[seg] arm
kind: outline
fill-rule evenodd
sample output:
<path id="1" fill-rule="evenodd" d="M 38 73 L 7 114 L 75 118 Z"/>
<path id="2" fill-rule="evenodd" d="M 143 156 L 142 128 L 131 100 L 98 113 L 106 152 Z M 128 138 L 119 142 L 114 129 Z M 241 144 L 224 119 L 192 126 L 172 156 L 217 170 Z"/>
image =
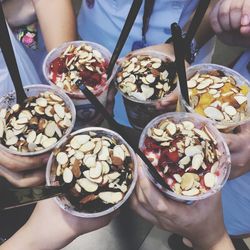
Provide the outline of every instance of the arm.
<path id="1" fill-rule="evenodd" d="M 176 233 L 182 235 L 190 240 L 196 250 L 214 250 L 225 249 L 232 250 L 234 248 L 226 232 L 223 221 L 223 217 L 220 193 L 218 193 L 206 199 L 196 202 L 191 205 L 189 205 L 166 198 L 147 178 L 144 174 L 141 167 L 139 169 L 139 177 L 136 188 L 136 191 L 132 199 L 132 206 L 140 216 L 151 222 L 164 230 Z"/>
<path id="2" fill-rule="evenodd" d="M 0 247 L 1 250 L 17 249 L 22 250 L 34 250 L 32 249 L 41 250 L 45 249 L 50 250 L 61 249 L 72 241 L 77 237 L 88 232 L 95 230 L 102 227 L 106 225 L 110 222 L 112 215 L 105 216 L 100 218 L 85 219 L 70 215 L 70 214 L 64 211 L 57 205 L 53 199 L 49 199 L 38 203 L 35 209 L 27 223 L 13 236 Z"/>
<path id="3" fill-rule="evenodd" d="M 76 39 L 76 26 L 75 17 L 72 5 L 71 0 L 32 0 L 35 8 L 45 42 L 47 50 L 49 51 L 58 46 L 64 42 L 74 40 Z"/>

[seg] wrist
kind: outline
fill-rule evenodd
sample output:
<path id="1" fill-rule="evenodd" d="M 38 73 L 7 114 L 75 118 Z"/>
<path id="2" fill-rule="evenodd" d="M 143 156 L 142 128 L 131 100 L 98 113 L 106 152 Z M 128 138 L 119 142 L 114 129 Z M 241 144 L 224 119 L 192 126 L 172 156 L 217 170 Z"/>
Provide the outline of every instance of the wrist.
<path id="1" fill-rule="evenodd" d="M 231 241 L 231 240 L 226 231 L 224 231 L 224 233 L 215 239 L 213 240 L 209 237 L 208 236 L 206 240 L 200 240 L 196 242 L 193 243 L 194 249 L 195 250 L 217 250 L 224 249 L 231 250 L 235 249 Z"/>

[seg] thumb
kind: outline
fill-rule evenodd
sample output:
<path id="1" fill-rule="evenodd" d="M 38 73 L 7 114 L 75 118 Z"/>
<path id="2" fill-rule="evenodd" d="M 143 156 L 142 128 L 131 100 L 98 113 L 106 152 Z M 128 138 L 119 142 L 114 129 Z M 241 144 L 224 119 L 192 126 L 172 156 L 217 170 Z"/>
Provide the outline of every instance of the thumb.
<path id="1" fill-rule="evenodd" d="M 239 147 L 239 142 L 240 136 L 239 134 L 235 134 L 229 133 L 231 134 L 226 134 L 222 133 L 222 135 L 226 142 L 229 148 L 230 152 L 237 152 Z"/>

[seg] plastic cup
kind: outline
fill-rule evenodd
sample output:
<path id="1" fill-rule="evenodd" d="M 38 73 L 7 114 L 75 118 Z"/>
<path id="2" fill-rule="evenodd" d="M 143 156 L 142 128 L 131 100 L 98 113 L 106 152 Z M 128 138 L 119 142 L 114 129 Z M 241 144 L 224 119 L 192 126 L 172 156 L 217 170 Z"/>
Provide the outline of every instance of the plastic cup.
<path id="1" fill-rule="evenodd" d="M 235 85 L 238 86 L 247 85 L 250 89 L 250 84 L 248 80 L 235 71 L 231 69 L 224 66 L 213 64 L 200 64 L 189 67 L 187 70 L 187 79 L 189 79 L 197 72 L 202 74 L 206 73 L 210 71 L 219 70 L 223 72 L 226 76 L 232 76 L 235 80 L 237 84 Z M 224 120 L 220 121 L 213 120 L 215 123 L 215 125 L 221 132 L 228 133 L 232 132 L 235 128 L 249 121 L 250 121 L 250 93 L 248 93 L 247 96 L 247 109 L 244 118 L 236 121 L 228 121 Z M 192 113 L 196 113 L 194 109 L 192 107 L 192 102 L 189 106 L 187 103 L 180 93 L 179 99 L 177 107 L 177 111 L 186 111 Z"/>
<path id="2" fill-rule="evenodd" d="M 177 87 L 170 93 L 166 95 L 160 99 L 142 101 L 135 98 L 129 96 L 121 91 L 118 85 L 117 81 L 115 81 L 116 87 L 123 97 L 123 99 L 126 110 L 130 124 L 135 128 L 139 130 L 143 130 L 143 129 L 148 123 L 150 121 L 155 117 L 161 114 L 168 112 L 172 112 L 176 110 L 176 103 L 173 103 L 173 91 L 177 95 L 178 91 Z M 144 55 L 153 57 L 161 59 L 163 61 L 173 61 L 165 54 L 160 52 L 152 51 L 146 51 L 142 52 L 133 52 L 133 56 L 129 55 L 128 58 L 138 55 Z M 117 73 L 122 69 L 119 67 Z M 168 104 L 168 100 L 170 100 L 169 102 Z"/>
<path id="3" fill-rule="evenodd" d="M 50 74 L 49 70 L 51 62 L 62 54 L 66 49 L 69 45 L 73 45 L 77 47 L 83 44 L 89 45 L 94 49 L 98 50 L 104 58 L 107 64 L 109 63 L 111 56 L 111 52 L 107 49 L 101 45 L 93 42 L 85 41 L 74 41 L 70 42 L 63 43 L 60 47 L 54 49 L 48 54 L 44 60 L 43 67 L 43 73 L 46 79 L 50 85 L 56 86 L 59 88 L 56 84 L 52 82 L 50 78 Z M 83 126 L 88 126 L 95 117 L 97 113 L 95 108 L 84 95 L 80 91 L 74 92 L 68 92 L 64 90 L 69 96 L 72 100 L 75 105 L 77 115 L 76 120 L 76 127 Z M 99 86 L 96 90 L 92 92 L 105 107 L 106 104 L 109 85 L 112 81 L 116 70 L 116 67 L 115 67 L 112 75 L 103 85 Z"/>
<path id="4" fill-rule="evenodd" d="M 139 147 L 142 151 L 145 149 L 144 142 L 147 136 L 148 129 L 153 128 L 163 120 L 167 119 L 175 123 L 178 123 L 184 121 L 190 121 L 197 127 L 206 124 L 207 128 L 214 138 L 216 138 L 218 150 L 221 154 L 221 156 L 219 159 L 219 164 L 217 170 L 218 172 L 217 181 L 214 187 L 208 190 L 205 193 L 194 196 L 187 196 L 180 194 L 178 194 L 173 191 L 164 188 L 148 171 L 144 164 L 143 169 L 150 180 L 158 189 L 168 197 L 172 199 L 180 202 L 184 202 L 190 204 L 195 201 L 201 200 L 209 197 L 221 190 L 228 178 L 230 173 L 231 166 L 230 155 L 228 147 L 224 139 L 218 130 L 214 126 L 212 122 L 206 118 L 203 117 L 196 114 L 188 113 L 176 112 L 172 112 L 174 113 L 169 113 L 159 116 L 154 119 L 146 126 L 141 135 L 139 143 Z"/>
<path id="5" fill-rule="evenodd" d="M 1 144 L 0 145 L 0 150 L 2 150 L 11 154 L 17 155 L 21 156 L 32 157 L 44 154 L 49 152 L 55 148 L 57 144 L 58 144 L 66 137 L 70 134 L 73 129 L 75 122 L 76 117 L 76 113 L 74 105 L 70 98 L 61 90 L 56 88 L 52 86 L 37 84 L 38 85 L 33 85 L 25 86 L 24 88 L 25 92 L 28 97 L 32 96 L 36 96 L 40 94 L 41 93 L 48 91 L 52 92 L 57 95 L 64 100 L 66 106 L 70 111 L 72 115 L 72 124 L 65 132 L 62 138 L 60 138 L 56 144 L 54 144 L 47 148 L 39 151 L 31 152 L 22 152 L 13 150 L 8 148 Z M 0 109 L 4 108 L 8 109 L 15 104 L 16 104 L 16 93 L 13 91 L 7 95 L 0 98 Z"/>
<path id="6" fill-rule="evenodd" d="M 57 148 L 58 150 L 62 146 L 75 135 L 85 134 L 89 132 L 94 132 L 106 136 L 110 138 L 114 138 L 117 142 L 125 145 L 129 151 L 132 159 L 133 165 L 133 179 L 129 188 L 127 192 L 121 201 L 106 210 L 99 212 L 95 212 L 91 213 L 82 211 L 77 211 L 76 209 L 64 195 L 61 195 L 55 198 L 54 199 L 57 204 L 65 211 L 75 216 L 86 218 L 94 218 L 103 216 L 112 213 L 125 203 L 133 192 L 136 183 L 137 177 L 137 158 L 133 150 L 121 136 L 115 132 L 111 130 L 103 128 L 97 127 L 91 127 L 78 130 L 73 133 L 65 138 L 58 144 Z M 47 165 L 46 174 L 46 181 L 47 185 L 52 186 L 59 185 L 56 181 L 56 166 L 58 165 L 54 164 L 55 160 L 55 155 L 51 154 Z"/>

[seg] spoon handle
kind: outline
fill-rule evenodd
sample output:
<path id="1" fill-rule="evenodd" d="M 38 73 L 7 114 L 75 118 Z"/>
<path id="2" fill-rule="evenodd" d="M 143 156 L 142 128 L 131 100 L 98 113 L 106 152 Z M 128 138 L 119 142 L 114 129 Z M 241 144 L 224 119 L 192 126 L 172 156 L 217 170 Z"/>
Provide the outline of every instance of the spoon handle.
<path id="1" fill-rule="evenodd" d="M 128 37 L 128 36 L 136 18 L 142 4 L 142 0 L 134 0 L 129 12 L 126 20 L 115 48 L 110 61 L 107 71 L 108 78 L 111 76 L 114 66 Z"/>
<path id="2" fill-rule="evenodd" d="M 30 204 L 35 203 L 38 201 L 50 198 L 58 195 L 63 193 L 63 189 L 62 186 L 37 186 L 39 187 L 23 188 L 5 188 L 0 190 L 0 211 L 22 206 Z"/>
<path id="3" fill-rule="evenodd" d="M 17 103 L 23 103 L 26 98 L 27 100 L 27 97 L 23 88 L 22 83 L 15 56 L 8 30 L 1 2 L 0 5 L 0 34 L 1 32 L 0 46 L 8 69 L 13 83 L 15 88 L 17 100 Z"/>
<path id="4" fill-rule="evenodd" d="M 187 50 L 189 48 L 200 25 L 202 21 L 207 10 L 211 0 L 200 0 L 197 7 L 194 15 L 191 22 L 185 37 L 185 44 Z"/>

